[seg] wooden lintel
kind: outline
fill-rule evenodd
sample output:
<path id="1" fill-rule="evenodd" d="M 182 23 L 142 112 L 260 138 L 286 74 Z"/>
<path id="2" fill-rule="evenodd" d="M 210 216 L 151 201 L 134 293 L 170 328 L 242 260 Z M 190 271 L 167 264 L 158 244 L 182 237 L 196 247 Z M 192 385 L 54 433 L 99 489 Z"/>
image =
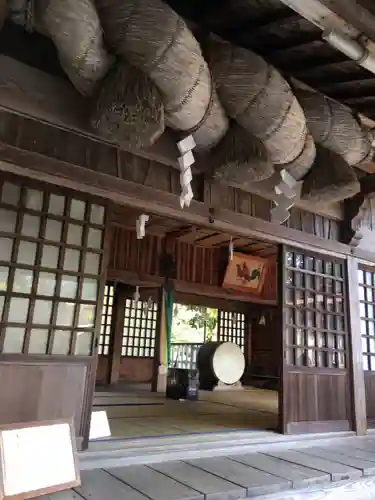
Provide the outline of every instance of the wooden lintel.
<path id="1" fill-rule="evenodd" d="M 197 283 L 191 283 L 179 280 L 172 280 L 175 290 L 178 292 L 196 295 L 242 302 L 269 305 L 276 305 L 276 300 L 262 299 L 264 298 L 251 294 L 243 294 L 233 293 L 217 286 L 208 285 Z M 159 276 L 142 274 L 130 271 L 119 270 L 108 268 L 107 273 L 107 279 L 114 281 L 120 281 L 129 284 L 138 285 L 142 287 L 157 287 L 164 284 L 164 278 Z"/>
<path id="2" fill-rule="evenodd" d="M 178 239 L 189 234 L 190 234 L 196 230 L 197 229 L 193 226 L 189 225 L 186 227 L 184 227 L 180 229 L 169 231 L 165 234 L 166 238 L 171 239 Z"/>
<path id="3" fill-rule="evenodd" d="M 347 255 L 352 251 L 348 246 L 334 241 L 321 238 L 293 229 L 278 225 L 244 214 L 218 208 L 212 213 L 209 205 L 193 200 L 189 208 L 184 210 L 180 209 L 179 196 L 120 178 L 77 166 L 33 152 L 22 150 L 14 146 L 0 142 L 0 170 L 9 172 L 92 194 L 111 200 L 116 203 L 153 214 L 171 218 L 199 227 L 208 228 L 213 231 L 224 232 L 230 235 L 251 238 L 272 243 L 283 243 L 302 248 L 308 248 L 324 254 L 339 255 Z"/>

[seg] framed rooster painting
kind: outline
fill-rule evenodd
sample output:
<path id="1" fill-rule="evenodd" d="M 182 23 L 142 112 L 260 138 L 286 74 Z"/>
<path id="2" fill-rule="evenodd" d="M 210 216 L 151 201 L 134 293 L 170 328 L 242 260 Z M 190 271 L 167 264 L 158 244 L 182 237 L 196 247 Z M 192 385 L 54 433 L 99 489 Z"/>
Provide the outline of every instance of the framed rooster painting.
<path id="1" fill-rule="evenodd" d="M 232 258 L 229 262 L 227 266 L 222 286 L 223 288 L 256 294 L 260 294 L 262 291 L 267 270 L 267 260 L 254 256 L 238 253 L 234 253 Z"/>

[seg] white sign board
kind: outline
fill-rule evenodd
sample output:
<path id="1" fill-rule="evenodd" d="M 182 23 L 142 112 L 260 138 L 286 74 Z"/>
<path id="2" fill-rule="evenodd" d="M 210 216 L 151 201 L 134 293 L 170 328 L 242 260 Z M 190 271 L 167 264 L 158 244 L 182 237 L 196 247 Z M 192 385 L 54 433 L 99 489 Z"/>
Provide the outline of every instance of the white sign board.
<path id="1" fill-rule="evenodd" d="M 111 437 L 111 431 L 106 411 L 94 411 L 91 416 L 90 432 L 89 439 L 92 440 L 103 438 Z"/>
<path id="2" fill-rule="evenodd" d="M 74 441 L 74 435 L 71 422 L 67 421 L 60 421 L 56 422 L 42 422 L 34 424 L 27 424 L 11 425 L 6 428 L 0 428 L 0 500 L 7 499 L 22 499 L 35 497 L 40 495 L 71 488 L 80 484 L 79 474 L 77 470 Z"/>

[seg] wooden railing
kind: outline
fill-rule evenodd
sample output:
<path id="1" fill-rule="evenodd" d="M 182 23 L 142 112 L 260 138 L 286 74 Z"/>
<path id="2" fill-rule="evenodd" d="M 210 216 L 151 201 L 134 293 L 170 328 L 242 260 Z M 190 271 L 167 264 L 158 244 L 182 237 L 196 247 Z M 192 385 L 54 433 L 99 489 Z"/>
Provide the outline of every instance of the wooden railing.
<path id="1" fill-rule="evenodd" d="M 188 369 L 192 370 L 196 369 L 196 363 L 197 355 L 199 348 L 204 344 L 200 343 L 172 343 L 171 348 L 170 365 L 177 368 Z"/>

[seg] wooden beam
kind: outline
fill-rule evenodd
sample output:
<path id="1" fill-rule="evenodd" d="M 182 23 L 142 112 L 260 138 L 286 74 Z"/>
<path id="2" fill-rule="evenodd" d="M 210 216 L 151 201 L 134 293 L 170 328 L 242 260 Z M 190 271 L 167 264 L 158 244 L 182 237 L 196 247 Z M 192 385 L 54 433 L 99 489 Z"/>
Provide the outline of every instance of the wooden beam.
<path id="1" fill-rule="evenodd" d="M 347 286 L 349 333 L 349 347 L 350 359 L 351 381 L 351 394 L 354 412 L 353 418 L 354 428 L 358 436 L 364 436 L 367 432 L 366 399 L 364 376 L 362 361 L 362 351 L 361 326 L 359 303 L 358 260 L 349 256 L 347 260 Z"/>
<path id="2" fill-rule="evenodd" d="M 22 116 L 34 117 L 43 122 L 49 123 L 64 130 L 69 130 L 102 143 L 109 143 L 90 129 L 87 116 L 90 101 L 79 94 L 67 80 L 51 75 L 6 56 L 0 54 L 0 108 L 12 111 Z M 123 149 L 140 156 L 173 166 L 178 168 L 177 159 L 179 155 L 176 143 L 172 133 L 168 131 L 152 146 L 144 150 L 134 150 L 124 147 Z"/>
<path id="3" fill-rule="evenodd" d="M 314 24 L 322 30 L 331 28 L 335 28 L 356 37 L 365 32 L 370 37 L 375 36 L 375 23 L 373 18 L 369 12 L 355 2 L 354 4 L 349 0 L 305 0 L 302 2 L 299 0 L 280 0 L 286 5 Z M 371 19 L 364 19 L 367 17 Z"/>
<path id="4" fill-rule="evenodd" d="M 281 243 L 292 244 L 296 247 L 305 248 L 325 254 L 336 255 L 348 255 L 352 251 L 348 246 L 334 241 L 321 238 L 296 230 L 277 225 L 251 216 L 218 208 L 212 212 L 209 205 L 193 200 L 188 210 L 181 210 L 179 203 L 179 196 L 142 185 L 76 166 L 29 151 L 23 151 L 16 147 L 0 142 L 0 170 L 9 172 L 92 194 L 111 200 L 116 203 L 138 209 L 143 212 L 168 217 L 199 227 L 208 228 L 213 231 L 226 233 L 235 236 L 239 236 L 261 240 L 272 243 Z"/>
<path id="5" fill-rule="evenodd" d="M 170 281 L 172 282 L 177 293 L 178 292 L 185 293 L 193 295 L 213 297 L 221 299 L 225 299 L 247 303 L 263 304 L 270 305 L 276 305 L 276 300 L 262 299 L 262 298 L 252 294 L 243 294 L 233 293 L 220 287 L 198 283 L 191 283 L 173 279 Z M 144 274 L 131 271 L 119 270 L 108 268 L 107 273 L 108 280 L 115 280 L 130 284 L 142 286 L 156 286 L 156 287 L 164 285 L 165 277 Z"/>

